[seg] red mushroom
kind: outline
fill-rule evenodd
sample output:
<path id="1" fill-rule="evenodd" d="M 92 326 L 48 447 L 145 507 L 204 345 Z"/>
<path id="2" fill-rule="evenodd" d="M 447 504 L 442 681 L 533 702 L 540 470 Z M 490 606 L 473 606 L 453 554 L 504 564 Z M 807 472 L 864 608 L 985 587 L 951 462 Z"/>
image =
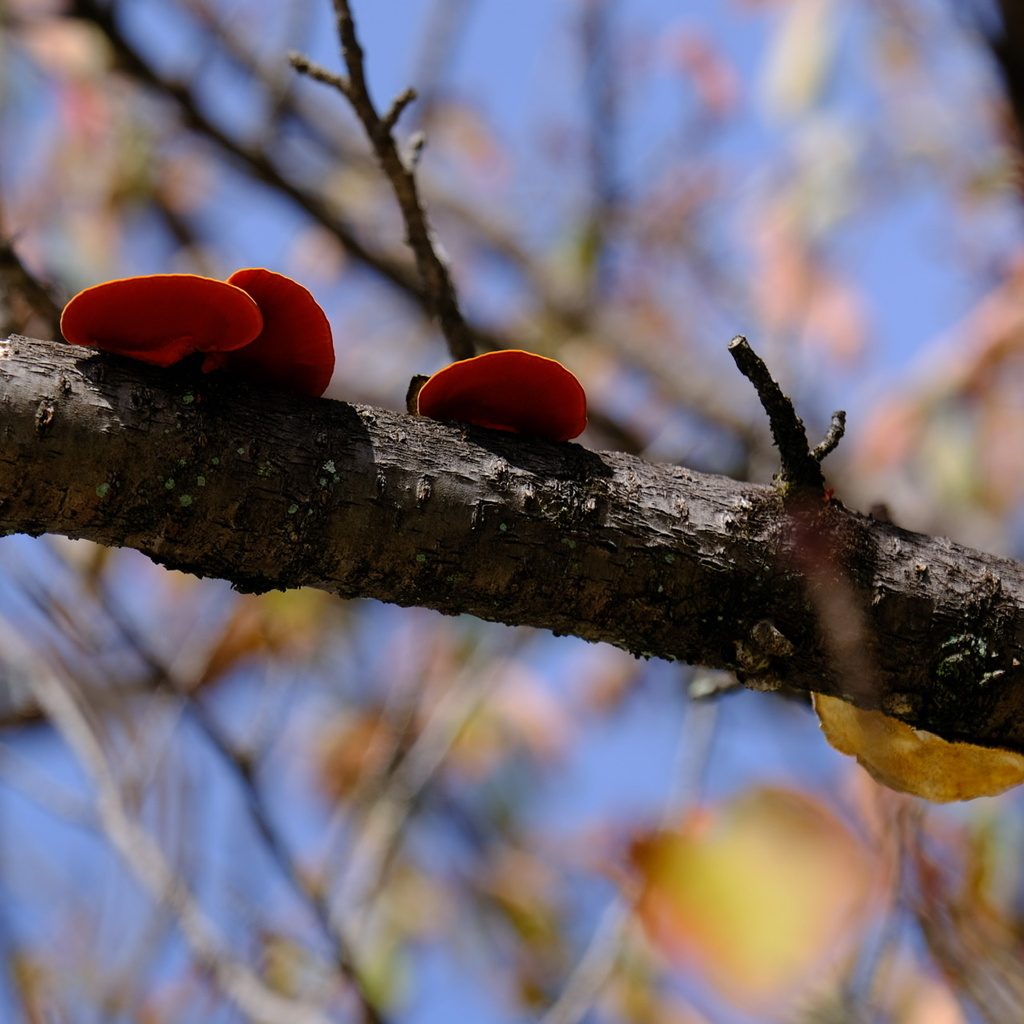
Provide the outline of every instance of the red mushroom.
<path id="1" fill-rule="evenodd" d="M 252 297 L 262 313 L 263 327 L 258 336 L 245 347 L 217 354 L 208 359 L 204 369 L 213 369 L 222 364 L 228 371 L 258 383 L 315 397 L 320 396 L 329 384 L 334 369 L 335 357 L 331 329 L 326 316 L 309 291 L 288 277 L 262 268 L 247 268 L 236 271 L 229 279 L 229 283 L 242 289 Z"/>
<path id="2" fill-rule="evenodd" d="M 167 274 L 119 279 L 94 286 L 77 294 L 65 307 L 61 317 L 61 331 L 68 342 L 124 355 L 165 368 L 194 352 L 229 351 L 249 344 L 259 333 L 264 322 L 258 305 L 246 291 L 229 283 L 197 275 Z"/>
<path id="3" fill-rule="evenodd" d="M 419 414 L 438 420 L 456 420 L 556 441 L 566 441 L 579 435 L 587 425 L 586 398 L 581 384 L 571 372 L 555 360 L 519 350 L 503 350 L 452 363 L 429 378 L 418 393 L 417 406 Z"/>

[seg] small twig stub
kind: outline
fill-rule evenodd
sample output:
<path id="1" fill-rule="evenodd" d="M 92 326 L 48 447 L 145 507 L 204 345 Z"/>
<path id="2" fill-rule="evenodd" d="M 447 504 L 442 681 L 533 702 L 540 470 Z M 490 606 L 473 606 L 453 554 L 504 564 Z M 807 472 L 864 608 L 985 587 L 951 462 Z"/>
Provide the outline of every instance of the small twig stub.
<path id="1" fill-rule="evenodd" d="M 813 450 L 811 454 L 819 463 L 836 448 L 845 433 L 846 419 L 846 413 L 842 410 L 837 410 L 832 415 L 830 425 L 823 440 Z"/>
<path id="2" fill-rule="evenodd" d="M 774 442 L 779 451 L 781 464 L 780 483 L 784 488 L 824 491 L 824 479 L 819 461 L 838 443 L 845 420 L 844 413 L 838 423 L 835 416 L 826 440 L 812 454 L 803 422 L 797 415 L 793 404 L 772 376 L 764 362 L 753 350 L 743 336 L 738 336 L 730 342 L 728 349 L 738 368 L 752 383 L 768 418 Z"/>

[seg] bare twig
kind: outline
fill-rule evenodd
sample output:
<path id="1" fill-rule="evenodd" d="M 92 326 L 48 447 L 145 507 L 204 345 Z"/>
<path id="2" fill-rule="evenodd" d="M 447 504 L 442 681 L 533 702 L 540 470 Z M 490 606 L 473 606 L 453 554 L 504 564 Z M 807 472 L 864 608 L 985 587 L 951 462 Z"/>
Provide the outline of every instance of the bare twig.
<path id="1" fill-rule="evenodd" d="M 842 410 L 837 410 L 832 415 L 830 425 L 823 440 L 811 452 L 813 458 L 820 462 L 835 449 L 845 433 L 846 421 L 846 413 Z"/>
<path id="2" fill-rule="evenodd" d="M 253 176 L 293 202 L 315 220 L 329 229 L 352 258 L 380 275 L 419 305 L 424 305 L 425 301 L 412 273 L 389 254 L 364 244 L 352 226 L 341 219 L 324 198 L 304 189 L 286 176 L 263 149 L 245 144 L 218 127 L 205 113 L 192 91 L 186 85 L 166 79 L 122 33 L 111 9 L 93 0 L 73 0 L 69 13 L 92 23 L 102 30 L 117 54 L 124 69 L 140 82 L 174 101 L 186 125 L 213 143 L 234 160 L 243 164 Z"/>
<path id="3" fill-rule="evenodd" d="M 395 98 L 381 121 L 382 125 L 387 132 L 391 132 L 405 109 L 419 97 L 416 90 L 409 87 Z M 423 147 L 423 137 L 421 133 L 416 133 L 416 141 L 413 148 L 416 153 Z M 406 161 L 402 161 L 404 167 Z"/>
<path id="4" fill-rule="evenodd" d="M 338 210 L 336 203 L 290 177 L 278 164 L 269 145 L 244 142 L 223 130 L 207 115 L 194 89 L 184 82 L 166 78 L 121 31 L 113 11 L 96 0 L 73 0 L 69 14 L 95 24 L 105 35 L 119 59 L 119 69 L 175 104 L 186 127 L 211 143 L 254 178 L 280 193 L 333 235 L 353 261 L 379 275 L 429 317 L 433 310 L 417 274 L 393 253 L 364 239 L 353 221 Z M 469 208 L 452 195 L 435 200 L 435 206 L 472 228 L 476 239 L 522 274 L 530 290 L 540 301 L 539 319 L 566 334 L 589 333 L 600 340 L 604 332 L 592 332 L 590 310 L 559 298 L 543 268 L 513 241 L 499 223 Z M 677 399 L 712 422 L 737 435 L 745 449 L 756 445 L 756 437 L 711 386 L 689 387 Z M 351 166 L 359 156 L 322 132 L 312 116 L 289 102 L 281 111 L 320 145 L 333 160 Z M 478 351 L 530 347 L 530 330 L 501 331 L 475 324 L 469 326 Z M 618 450 L 640 453 L 646 442 L 634 432 L 596 409 L 590 415 L 591 424 Z M 245 72 L 256 77 L 261 72 L 239 43 L 221 33 L 228 56 Z M 654 377 L 661 369 L 647 367 Z"/>
<path id="5" fill-rule="evenodd" d="M 779 452 L 781 464 L 781 482 L 784 486 L 802 490 L 824 490 L 824 480 L 819 460 L 811 453 L 803 422 L 796 414 L 792 401 L 788 398 L 744 337 L 738 336 L 727 346 L 737 366 L 753 385 L 768 417 L 772 435 Z"/>
<path id="6" fill-rule="evenodd" d="M 607 283 L 604 279 L 609 229 L 612 225 L 615 202 L 615 149 L 617 121 L 617 95 L 614 71 L 612 15 L 613 3 L 608 0 L 598 0 L 581 6 L 580 36 L 584 52 L 585 74 L 585 97 L 588 119 L 588 162 L 590 195 L 585 227 L 585 247 L 581 255 L 585 286 L 584 305 L 591 305 L 599 298 Z"/>
<path id="7" fill-rule="evenodd" d="M 453 359 L 470 358 L 477 351 L 477 338 L 462 316 L 454 285 L 446 263 L 439 253 L 420 197 L 414 169 L 402 159 L 392 131 L 402 111 L 415 97 L 413 90 L 407 90 L 396 99 L 382 118 L 370 97 L 365 75 L 364 57 L 348 0 L 335 0 L 337 26 L 347 77 L 330 72 L 298 54 L 290 55 L 291 64 L 296 70 L 337 89 L 348 100 L 367 133 L 378 161 L 391 186 L 405 223 L 407 242 L 413 252 L 429 310 L 445 338 Z"/>

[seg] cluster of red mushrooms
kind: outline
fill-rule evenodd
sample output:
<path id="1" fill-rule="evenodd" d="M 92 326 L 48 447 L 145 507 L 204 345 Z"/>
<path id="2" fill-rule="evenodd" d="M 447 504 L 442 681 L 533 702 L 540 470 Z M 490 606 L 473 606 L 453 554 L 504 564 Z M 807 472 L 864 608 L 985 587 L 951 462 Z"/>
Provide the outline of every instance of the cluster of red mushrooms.
<path id="1" fill-rule="evenodd" d="M 258 384 L 313 397 L 322 396 L 332 377 L 335 359 L 331 329 L 326 315 L 306 288 L 285 276 L 259 267 L 238 270 L 225 281 L 191 274 L 150 275 L 110 281 L 82 291 L 66 305 L 60 327 L 66 341 L 166 367 L 196 353 L 203 353 L 202 371 L 222 370 Z M 586 396 L 577 378 L 556 360 L 518 350 L 503 350 L 452 363 L 429 378 L 418 392 L 417 413 L 436 420 L 459 421 L 556 441 L 566 441 L 579 435 L 587 425 Z"/>

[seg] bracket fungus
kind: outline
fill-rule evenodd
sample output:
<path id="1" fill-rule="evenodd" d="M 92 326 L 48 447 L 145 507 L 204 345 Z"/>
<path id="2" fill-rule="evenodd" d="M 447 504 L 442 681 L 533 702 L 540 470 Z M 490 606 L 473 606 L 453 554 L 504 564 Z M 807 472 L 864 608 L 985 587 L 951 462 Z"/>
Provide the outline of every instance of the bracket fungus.
<path id="1" fill-rule="evenodd" d="M 313 397 L 321 396 L 331 380 L 335 363 L 335 356 L 331 328 L 325 313 L 306 288 L 286 276 L 261 268 L 247 268 L 236 271 L 228 280 L 229 284 L 240 287 L 253 298 L 262 313 L 263 326 L 257 337 L 244 347 L 224 352 L 220 360 L 227 370 L 254 382 Z"/>
<path id="2" fill-rule="evenodd" d="M 586 395 L 578 379 L 556 360 L 519 350 L 501 350 L 453 363 L 431 376 L 420 389 L 417 400 L 417 413 L 433 419 L 459 421 L 556 441 L 566 441 L 579 435 L 587 425 Z"/>
<path id="3" fill-rule="evenodd" d="M 332 377 L 335 359 L 331 329 L 325 314 L 306 288 L 281 274 L 255 267 L 237 271 L 227 282 L 191 274 L 150 275 L 110 281 L 82 291 L 67 304 L 61 316 L 61 329 L 66 341 L 166 367 L 196 352 L 204 353 L 203 372 L 223 368 L 253 382 L 314 397 L 321 395 Z"/>
<path id="4" fill-rule="evenodd" d="M 936 802 L 951 802 L 996 795 L 1024 782 L 1024 757 L 1011 751 L 949 741 L 929 732 L 918 730 L 880 711 L 863 710 L 834 697 L 814 692 L 812 698 L 824 734 L 830 745 L 842 753 L 854 756 L 875 780 L 896 791 L 908 793 Z"/>
<path id="5" fill-rule="evenodd" d="M 118 354 L 166 368 L 195 352 L 226 352 L 249 344 L 261 331 L 263 319 L 258 305 L 246 291 L 226 282 L 191 274 L 160 274 L 109 281 L 81 291 L 64 307 L 59 326 L 67 342 Z"/>

